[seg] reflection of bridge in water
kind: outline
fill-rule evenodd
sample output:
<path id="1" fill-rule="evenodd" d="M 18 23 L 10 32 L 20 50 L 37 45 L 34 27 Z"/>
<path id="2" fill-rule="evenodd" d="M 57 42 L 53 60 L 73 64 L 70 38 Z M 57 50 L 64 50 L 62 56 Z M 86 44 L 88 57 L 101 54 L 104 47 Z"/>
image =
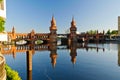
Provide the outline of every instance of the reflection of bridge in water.
<path id="1" fill-rule="evenodd" d="M 70 50 L 70 55 L 72 60 L 72 64 L 73 63 L 77 62 L 72 58 L 76 58 L 75 55 L 77 55 L 77 49 L 86 49 L 84 50 L 89 51 L 89 48 L 91 50 L 92 49 L 96 50 L 98 53 L 99 50 L 103 50 L 104 52 L 104 48 L 102 47 L 94 46 L 96 47 L 89 46 L 86 44 L 76 43 L 78 44 L 74 43 L 70 45 L 59 45 L 58 47 L 56 43 L 52 43 L 50 44 L 35 45 L 31 44 L 27 45 L 18 45 L 20 46 L 10 45 L 2 46 L 1 49 L 1 53 L 5 55 L 11 55 L 12 54 L 14 59 L 15 57 L 16 59 L 16 53 L 20 53 L 18 52 L 22 53 L 26 52 L 25 53 L 28 51 L 31 51 L 32 56 L 34 53 L 35 55 L 35 51 L 50 51 L 51 52 L 50 55 L 52 61 L 52 65 L 55 66 L 57 57 L 57 50 L 66 50 L 64 49 Z M 71 56 L 74 55 L 74 57 Z"/>
<path id="2" fill-rule="evenodd" d="M 2 46 L 1 49 L 1 53 L 4 54 L 16 54 L 18 52 L 25 52 L 29 50 L 32 50 L 33 52 L 38 51 L 46 51 L 46 50 L 50 51 L 51 44 L 46 44 L 36 45 L 31 44 L 27 45 L 20 45 L 14 46 L 16 45 L 10 45 Z M 104 48 L 96 47 L 89 46 L 86 44 L 82 44 L 80 43 L 75 45 L 77 46 L 74 48 L 79 49 L 86 49 L 87 52 L 89 49 L 95 49 L 98 53 L 99 48 L 100 49 L 104 51 Z M 58 45 L 60 46 L 55 45 L 53 45 L 57 47 L 56 48 L 57 50 L 70 49 L 71 47 L 72 46 L 64 45 Z"/>
<path id="3" fill-rule="evenodd" d="M 35 51 L 46 51 L 46 50 L 50 51 L 51 65 L 52 63 L 52 65 L 54 69 L 56 64 L 58 53 L 57 55 L 57 50 L 69 49 L 70 51 L 71 61 L 74 65 L 76 63 L 77 49 L 86 49 L 87 52 L 89 49 L 93 49 L 97 51 L 102 50 L 104 51 L 104 48 L 97 47 L 87 46 L 89 45 L 85 44 L 84 45 L 79 43 L 79 44 L 74 43 L 69 45 L 65 45 L 57 46 L 57 45 L 56 43 L 52 43 L 52 44 L 36 45 L 31 44 L 27 45 L 16 46 L 12 45 L 2 46 L 1 49 L 1 53 L 5 55 L 10 55 L 12 54 L 14 59 L 15 57 L 16 59 L 16 54 L 17 52 L 24 53 L 22 52 L 26 53 L 26 58 L 27 62 L 26 60 L 27 64 L 26 62 L 27 66 L 27 80 L 32 80 L 32 55 L 35 54 Z"/>

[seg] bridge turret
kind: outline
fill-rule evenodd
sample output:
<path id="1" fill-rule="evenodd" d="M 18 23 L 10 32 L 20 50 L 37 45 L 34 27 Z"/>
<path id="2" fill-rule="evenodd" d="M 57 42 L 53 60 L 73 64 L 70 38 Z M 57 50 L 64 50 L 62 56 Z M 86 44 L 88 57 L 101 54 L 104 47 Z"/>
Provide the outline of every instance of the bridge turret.
<path id="1" fill-rule="evenodd" d="M 71 27 L 76 27 L 76 23 L 74 19 L 74 17 L 72 18 Z"/>
<path id="2" fill-rule="evenodd" d="M 15 33 L 15 29 L 13 25 L 12 32 L 13 33 Z"/>
<path id="3" fill-rule="evenodd" d="M 32 28 L 32 30 L 30 34 L 30 39 L 33 40 L 34 38 L 35 32 Z"/>
<path id="4" fill-rule="evenodd" d="M 76 23 L 74 19 L 74 16 L 72 19 L 70 30 L 70 32 L 74 31 L 76 34 L 77 28 L 76 27 Z"/>
<path id="5" fill-rule="evenodd" d="M 103 34 L 104 36 L 105 32 L 103 29 Z"/>
<path id="6" fill-rule="evenodd" d="M 15 40 L 16 38 L 16 32 L 14 27 L 13 25 L 12 32 L 12 40 Z"/>
<path id="7" fill-rule="evenodd" d="M 53 16 L 52 17 L 50 29 L 49 42 L 57 42 L 57 32 L 56 34 L 57 29 L 56 22 Z"/>
<path id="8" fill-rule="evenodd" d="M 52 16 L 51 24 L 50 29 L 51 31 L 51 29 L 54 30 L 52 29 L 57 30 L 56 23 L 56 19 L 55 21 L 54 16 Z"/>
<path id="9" fill-rule="evenodd" d="M 76 23 L 73 16 L 70 29 L 70 33 L 68 42 L 70 43 L 73 42 L 77 42 L 77 37 L 76 30 L 77 32 Z"/>

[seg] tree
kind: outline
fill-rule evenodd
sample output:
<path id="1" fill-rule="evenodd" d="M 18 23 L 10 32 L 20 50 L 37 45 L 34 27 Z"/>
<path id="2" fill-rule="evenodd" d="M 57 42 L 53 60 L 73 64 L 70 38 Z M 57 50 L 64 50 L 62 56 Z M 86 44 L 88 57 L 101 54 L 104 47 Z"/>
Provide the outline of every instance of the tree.
<path id="1" fill-rule="evenodd" d="M 118 34 L 118 30 L 112 30 L 111 34 Z"/>
<path id="2" fill-rule="evenodd" d="M 0 4 L 2 1 L 4 0 L 0 0 Z"/>
<path id="3" fill-rule="evenodd" d="M 110 29 L 109 29 L 106 34 L 110 35 L 111 34 Z"/>
<path id="4" fill-rule="evenodd" d="M 1 16 L 0 18 L 0 32 L 3 32 L 5 30 L 4 23 L 5 25 L 5 21 Z"/>
<path id="5" fill-rule="evenodd" d="M 97 30 L 90 30 L 86 32 L 89 34 L 97 34 Z"/>

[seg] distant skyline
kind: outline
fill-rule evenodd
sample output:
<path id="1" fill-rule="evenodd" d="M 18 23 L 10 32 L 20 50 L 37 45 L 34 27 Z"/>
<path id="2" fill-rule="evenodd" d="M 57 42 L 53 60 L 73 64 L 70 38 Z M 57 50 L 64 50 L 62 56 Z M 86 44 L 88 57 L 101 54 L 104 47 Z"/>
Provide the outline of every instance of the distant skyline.
<path id="1" fill-rule="evenodd" d="M 89 30 L 98 30 L 102 32 L 103 30 L 107 31 L 109 29 L 113 30 L 117 30 L 118 28 L 118 16 L 120 16 L 120 0 L 8 0 L 6 1 L 7 7 L 6 5 L 7 11 L 6 27 L 6 31 L 11 31 L 12 27 L 14 26 L 17 32 L 21 32 L 25 33 L 26 32 L 30 32 L 33 28 L 36 32 L 43 33 L 43 32 L 47 33 L 49 32 L 49 28 L 51 24 L 50 22 L 52 18 L 52 16 L 53 14 L 56 21 L 57 29 L 57 33 L 65 33 L 65 30 L 69 29 L 71 25 L 73 15 L 76 22 L 77 31 L 81 32 L 85 32 Z"/>

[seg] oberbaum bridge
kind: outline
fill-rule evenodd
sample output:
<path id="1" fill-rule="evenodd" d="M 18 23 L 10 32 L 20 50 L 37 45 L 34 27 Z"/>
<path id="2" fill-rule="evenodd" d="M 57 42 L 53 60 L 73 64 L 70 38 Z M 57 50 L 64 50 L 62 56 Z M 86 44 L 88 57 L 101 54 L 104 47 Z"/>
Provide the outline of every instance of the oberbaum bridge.
<path id="1" fill-rule="evenodd" d="M 75 20 L 74 19 L 73 17 L 72 20 L 70 29 L 70 33 L 68 34 L 57 34 L 57 30 L 56 21 L 52 15 L 51 25 L 49 29 L 50 31 L 50 33 L 35 33 L 35 31 L 33 30 L 29 33 L 16 33 L 15 28 L 13 27 L 11 32 L 8 32 L 8 41 L 12 42 L 10 41 L 12 41 L 16 42 L 22 40 L 27 41 L 27 43 L 31 43 L 33 44 L 36 42 L 34 41 L 41 40 L 45 43 L 56 43 L 59 36 L 63 36 L 61 37 L 61 41 L 62 43 L 66 42 L 67 44 L 79 42 L 91 42 L 89 41 L 99 42 L 104 41 L 104 30 L 103 33 L 98 33 L 98 30 L 96 34 L 87 34 L 89 33 L 82 34 L 78 34 L 76 33 L 77 29 Z"/>
<path id="2" fill-rule="evenodd" d="M 98 42 L 104 41 L 104 30 L 103 33 L 98 33 L 98 30 L 96 35 L 95 33 L 94 35 L 86 33 L 87 34 L 76 34 L 77 29 L 76 24 L 74 18 L 72 18 L 71 26 L 70 29 L 70 33 L 68 34 L 57 34 L 57 29 L 56 22 L 54 18 L 55 17 L 52 17 L 50 29 L 50 33 L 35 33 L 35 31 L 33 30 L 29 33 L 16 33 L 14 26 L 11 32 L 7 32 L 8 37 L 8 41 L 12 42 L 12 41 L 16 43 L 17 42 L 21 40 L 27 41 L 27 44 L 23 45 L 11 45 L 11 47 L 7 46 L 2 46 L 1 51 L 2 54 L 4 55 L 8 55 L 12 54 L 14 59 L 16 56 L 16 52 L 25 52 L 26 54 L 27 70 L 28 80 L 32 80 L 32 56 L 35 52 L 36 51 L 40 51 L 49 50 L 50 52 L 51 63 L 54 68 L 57 62 L 57 58 L 58 54 L 57 53 L 57 49 L 69 49 L 70 51 L 71 61 L 74 65 L 76 63 L 77 49 L 78 48 L 82 48 L 87 50 L 87 52 L 90 47 L 90 49 L 94 49 L 98 52 L 99 49 L 104 51 L 104 48 L 94 47 L 87 46 L 86 44 L 91 41 Z M 61 38 L 61 43 L 64 45 L 63 43 L 66 43 L 67 45 L 67 47 L 63 48 L 59 48 L 57 45 L 57 40 L 59 36 L 63 36 L 63 38 Z M 43 44 L 35 44 L 35 40 L 36 41 L 38 40 L 42 40 L 43 42 Z M 77 44 L 75 44 L 79 42 L 84 42 L 85 44 L 86 45 Z M 4 64 L 2 65 L 0 65 L 2 69 L 3 67 L 4 69 L 5 60 L 4 62 L 3 60 Z M 3 69 L 4 70 L 0 72 L 3 74 L 3 73 L 5 74 L 5 70 Z M 4 78 L 0 76 L 1 78 L 1 79 L 5 80 L 6 79 L 2 79 Z M 5 76 L 3 75 L 1 75 L 3 76 Z"/>
<path id="3" fill-rule="evenodd" d="M 32 64 L 32 60 L 31 62 L 32 56 L 35 52 L 36 51 L 46 51 L 46 50 L 50 51 L 51 62 L 53 66 L 55 66 L 57 57 L 57 50 L 64 49 L 68 49 L 70 50 L 70 54 L 72 63 L 75 63 L 76 61 L 77 52 L 77 48 L 81 48 L 86 49 L 87 52 L 90 49 L 94 49 L 98 52 L 99 50 L 103 50 L 104 52 L 104 48 L 101 48 L 97 46 L 98 47 L 92 47 L 87 45 L 87 44 L 90 40 L 94 40 L 96 42 L 103 41 L 104 39 L 104 30 L 103 33 L 98 33 L 97 31 L 97 34 L 91 35 L 87 33 L 85 34 L 76 34 L 77 28 L 76 29 L 76 24 L 74 18 L 72 18 L 72 20 L 70 30 L 70 34 L 57 34 L 56 30 L 57 32 L 56 22 L 54 18 L 55 17 L 52 17 L 50 29 L 50 33 L 35 33 L 35 31 L 33 30 L 29 33 L 17 33 L 16 34 L 15 29 L 13 26 L 12 32 L 8 32 L 8 36 L 11 41 L 15 41 L 16 42 L 20 40 L 24 40 L 28 42 L 27 44 L 23 45 L 11 45 L 10 49 L 9 46 L 2 46 L 1 51 L 4 55 L 11 54 L 13 55 L 13 58 L 16 58 L 16 53 L 18 52 L 22 52 L 20 53 L 26 52 L 28 60 L 28 64 L 29 63 L 31 67 L 30 66 L 30 70 L 32 70 L 31 66 Z M 58 36 L 65 36 L 61 42 L 63 43 L 67 43 L 67 45 L 65 44 L 57 45 L 57 42 Z M 37 40 L 42 40 L 45 42 L 41 44 L 35 44 L 36 39 Z M 79 42 L 83 42 L 85 43 L 84 45 L 80 44 L 76 44 Z M 66 47 L 61 47 L 63 45 Z M 83 39 L 84 37 L 84 41 Z"/>

